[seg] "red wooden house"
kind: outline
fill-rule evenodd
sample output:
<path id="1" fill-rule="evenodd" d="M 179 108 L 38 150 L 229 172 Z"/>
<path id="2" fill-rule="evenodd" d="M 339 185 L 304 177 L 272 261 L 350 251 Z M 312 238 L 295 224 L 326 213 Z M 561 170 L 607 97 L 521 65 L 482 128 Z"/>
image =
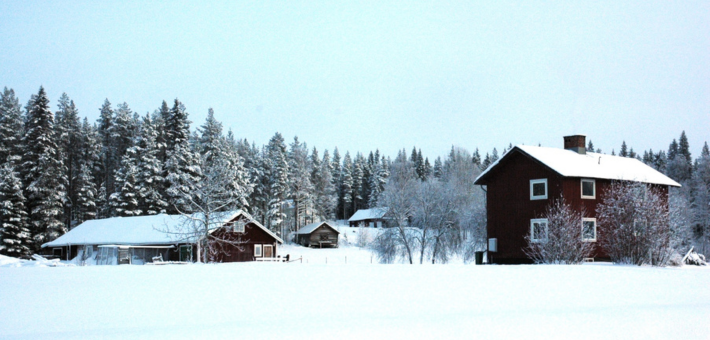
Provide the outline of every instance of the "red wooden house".
<path id="1" fill-rule="evenodd" d="M 494 163 L 476 179 L 475 184 L 484 185 L 487 194 L 488 263 L 531 263 L 522 250 L 527 246 L 524 236 L 531 235 L 532 239 L 546 234 L 547 223 L 542 215 L 546 208 L 556 199 L 563 197 L 574 209 L 586 211 L 584 217 L 580 223 L 585 241 L 597 242 L 596 207 L 613 181 L 634 181 L 650 184 L 664 191 L 667 195 L 669 186 L 680 187 L 678 183 L 636 159 L 586 152 L 584 135 L 575 135 L 564 137 L 564 149 L 520 145 L 515 147 Z M 600 260 L 608 258 L 598 246 L 594 258 Z"/>

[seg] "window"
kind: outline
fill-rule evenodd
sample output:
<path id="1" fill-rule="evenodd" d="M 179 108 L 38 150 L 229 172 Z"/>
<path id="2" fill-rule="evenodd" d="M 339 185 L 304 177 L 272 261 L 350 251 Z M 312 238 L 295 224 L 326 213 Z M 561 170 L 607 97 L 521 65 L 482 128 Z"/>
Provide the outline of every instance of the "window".
<path id="1" fill-rule="evenodd" d="M 596 218 L 582 218 L 582 240 L 588 242 L 596 242 L 597 237 L 596 236 Z"/>
<path id="2" fill-rule="evenodd" d="M 548 196 L 547 191 L 547 179 L 535 179 L 530 181 L 530 199 L 532 200 L 547 199 Z"/>
<path id="3" fill-rule="evenodd" d="M 548 219 L 531 219 L 531 226 L 530 237 L 532 242 L 539 242 L 547 240 L 547 233 Z"/>
<path id="4" fill-rule="evenodd" d="M 596 192 L 595 187 L 595 180 L 591 179 L 582 179 L 581 182 L 581 196 L 582 198 L 591 199 L 595 199 Z"/>
<path id="5" fill-rule="evenodd" d="M 192 245 L 181 245 L 179 248 L 179 258 L 180 262 L 192 262 Z"/>
<path id="6" fill-rule="evenodd" d="M 255 244 L 254 247 L 254 256 L 257 257 L 261 257 L 262 255 L 262 245 L 258 244 Z"/>

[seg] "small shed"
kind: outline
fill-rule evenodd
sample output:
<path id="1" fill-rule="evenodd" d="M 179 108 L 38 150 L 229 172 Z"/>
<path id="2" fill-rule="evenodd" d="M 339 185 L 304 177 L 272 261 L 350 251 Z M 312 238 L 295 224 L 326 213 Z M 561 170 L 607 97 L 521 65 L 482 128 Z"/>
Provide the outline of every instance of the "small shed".
<path id="1" fill-rule="evenodd" d="M 371 227 L 373 228 L 384 227 L 385 217 L 386 213 L 388 212 L 388 208 L 382 207 L 366 209 L 360 209 L 354 214 L 351 217 L 348 221 L 350 227 Z"/>
<path id="2" fill-rule="evenodd" d="M 325 247 L 338 247 L 338 239 L 340 232 L 329 224 L 328 222 L 315 222 L 317 223 L 312 223 L 303 227 L 296 232 L 296 241 L 297 243 L 307 247 L 316 247 L 320 248 Z"/>

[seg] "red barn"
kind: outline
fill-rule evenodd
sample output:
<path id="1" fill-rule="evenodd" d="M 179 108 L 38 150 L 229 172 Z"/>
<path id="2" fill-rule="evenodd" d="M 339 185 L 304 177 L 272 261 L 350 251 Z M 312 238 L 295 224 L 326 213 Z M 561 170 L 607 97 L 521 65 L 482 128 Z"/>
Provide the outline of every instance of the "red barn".
<path id="1" fill-rule="evenodd" d="M 541 217 L 547 206 L 556 199 L 562 197 L 575 209 L 587 212 L 580 224 L 589 242 L 597 242 L 596 207 L 614 180 L 643 182 L 656 186 L 665 192 L 667 196 L 669 186 L 680 187 L 678 183 L 636 159 L 588 152 L 585 147 L 585 135 L 564 136 L 564 149 L 518 145 L 513 148 L 494 163 L 476 179 L 475 184 L 484 186 L 487 193 L 487 213 L 488 259 L 489 263 L 531 263 L 522 250 L 527 246 L 524 238 L 535 228 L 546 228 L 546 220 Z M 602 260 L 608 258 L 598 246 L 594 258 Z"/>

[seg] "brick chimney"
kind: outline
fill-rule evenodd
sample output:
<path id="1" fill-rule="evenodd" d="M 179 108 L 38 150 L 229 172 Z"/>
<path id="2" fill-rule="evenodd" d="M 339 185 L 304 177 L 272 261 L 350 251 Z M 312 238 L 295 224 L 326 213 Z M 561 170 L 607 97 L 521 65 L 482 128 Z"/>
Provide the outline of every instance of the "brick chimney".
<path id="1" fill-rule="evenodd" d="M 587 154 L 586 153 L 586 135 L 573 135 L 571 136 L 567 136 L 563 137 L 564 139 L 564 149 L 573 151 L 583 155 Z"/>

